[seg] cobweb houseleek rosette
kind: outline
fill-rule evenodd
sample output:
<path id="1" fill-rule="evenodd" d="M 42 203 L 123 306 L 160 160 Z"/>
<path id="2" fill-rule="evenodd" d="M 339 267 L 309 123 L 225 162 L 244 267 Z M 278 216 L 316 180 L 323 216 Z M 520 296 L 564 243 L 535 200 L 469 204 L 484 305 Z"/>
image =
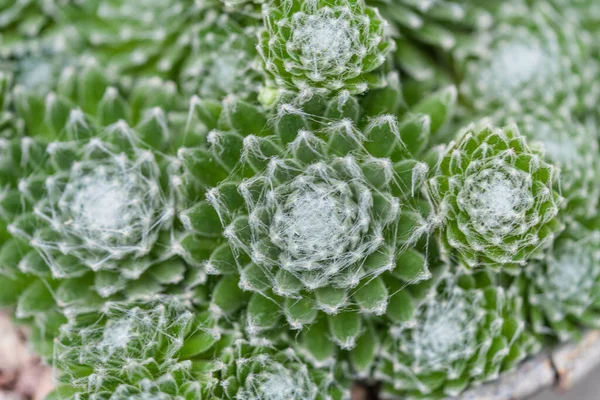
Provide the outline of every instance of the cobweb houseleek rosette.
<path id="1" fill-rule="evenodd" d="M 544 161 L 542 155 L 530 149 L 515 124 L 501 129 L 486 125 L 480 127 L 472 125 L 459 132 L 457 138 L 443 150 L 434 172 L 427 185 L 427 194 L 434 208 L 433 225 L 437 227 L 442 246 L 448 252 L 447 256 L 470 268 L 481 266 L 498 267 L 515 272 L 524 266 L 528 260 L 550 246 L 561 226 L 557 216 L 562 199 L 554 189 L 557 177 L 555 168 Z"/>
<path id="2" fill-rule="evenodd" d="M 55 346 L 54 364 L 59 383 L 58 387 L 49 397 L 53 399 L 184 399 L 188 400 L 213 399 L 211 394 L 218 382 L 212 375 L 225 366 L 218 358 L 219 352 L 231 346 L 236 336 L 235 331 L 223 321 L 216 320 L 206 308 L 194 308 L 188 301 L 175 297 L 159 296 L 143 303 L 129 302 L 107 302 L 100 312 L 79 316 L 63 326 Z"/>
<path id="3" fill-rule="evenodd" d="M 469 105 L 480 111 L 491 112 L 504 109 L 515 113 L 542 103 L 552 111 L 562 105 L 568 107 L 571 111 L 580 112 L 592 109 L 600 93 L 600 89 L 597 84 L 585 85 L 585 82 L 595 82 L 598 75 L 598 64 L 591 57 L 591 48 L 574 24 L 557 15 L 551 8 L 538 4 L 530 7 L 523 5 L 501 21 L 492 29 L 481 34 L 471 43 L 456 50 L 455 54 L 461 75 L 460 91 Z"/>
<path id="4" fill-rule="evenodd" d="M 447 276 L 440 285 L 418 308 L 411 323 L 393 326 L 389 328 L 384 337 L 380 363 L 376 371 L 376 377 L 383 381 L 382 399 L 439 399 L 458 396 L 470 385 L 497 379 L 500 373 L 510 370 L 533 351 L 537 350 L 537 343 L 527 331 L 522 314 L 522 299 L 512 290 L 505 290 L 486 273 L 482 272 L 473 275 Z"/>
<path id="5" fill-rule="evenodd" d="M 169 160 L 162 160 L 150 150 L 138 147 L 134 131 L 124 123 L 117 123 L 89 140 L 73 138 L 69 141 L 51 142 L 46 147 L 45 160 L 40 169 L 20 179 L 16 189 L 20 195 L 22 208 L 8 227 L 8 231 L 14 236 L 26 240 L 48 265 L 54 278 L 61 279 L 83 277 L 93 271 L 95 289 L 101 297 L 108 297 L 127 288 L 134 297 L 136 287 L 142 297 L 161 289 L 163 283 L 183 279 L 184 267 L 180 261 L 172 260 L 173 253 L 168 251 L 170 238 L 165 233 L 172 229 L 175 212 L 173 188 L 163 186 L 161 179 L 167 172 L 164 165 Z M 82 113 L 75 112 L 70 115 L 70 129 L 76 130 L 86 124 Z"/>
<path id="6" fill-rule="evenodd" d="M 421 148 L 420 140 L 410 140 L 410 133 L 426 132 L 407 128 L 405 139 L 410 146 L 399 142 L 397 121 L 388 114 L 374 118 L 364 131 L 359 130 L 351 119 L 331 119 L 338 114 L 356 117 L 356 98 L 350 97 L 346 103 L 333 99 L 322 116 L 312 115 L 292 104 L 281 104 L 274 119 L 268 121 L 263 111 L 243 101 L 229 98 L 222 103 L 200 102 L 197 110 L 207 125 L 216 127 L 207 135 L 208 148 L 182 148 L 178 153 L 185 170 L 184 181 L 201 169 L 213 171 L 214 189 L 208 190 L 207 199 L 217 212 L 200 200 L 179 214 L 190 234 L 180 242 L 182 255 L 188 262 L 203 268 L 209 274 L 240 277 L 239 287 L 253 293 L 248 308 L 247 330 L 255 334 L 272 329 L 283 315 L 297 330 L 312 322 L 322 310 L 332 315 L 334 336 L 339 344 L 351 347 L 361 330 L 359 311 L 383 313 L 386 309 L 388 293 L 383 282 L 377 276 L 393 266 L 400 251 L 395 248 L 399 241 L 394 232 L 400 204 L 391 187 L 399 194 L 405 189 L 410 194 L 411 181 L 410 172 L 406 182 L 400 184 L 391 160 L 370 156 L 363 146 L 382 156 L 394 154 L 400 160 L 397 168 L 405 174 L 415 164 L 411 161 L 407 166 L 402 158 Z M 421 221 L 419 214 L 407 204 L 403 215 L 403 240 L 408 241 Z M 427 276 L 424 256 L 415 253 L 411 266 L 401 278 L 408 281 L 422 279 Z M 229 240 L 207 255 L 202 249 L 206 238 L 216 234 Z M 329 236 L 301 223 L 304 217 L 330 232 Z M 278 256 L 260 257 L 268 246 L 282 255 L 288 254 L 287 260 Z M 268 203 L 269 181 L 279 196 Z M 347 226 L 353 239 L 348 244 L 343 232 Z M 311 242 L 311 236 L 316 234 L 323 243 Z M 247 193 L 256 188 L 256 199 L 251 199 Z M 278 236 L 270 241 L 270 230 Z M 311 272 L 307 265 L 312 262 L 315 266 Z M 297 243 L 305 247 L 289 249 Z M 347 288 L 335 287 L 339 282 Z M 352 326 L 347 332 L 342 326 Z M 369 145 L 365 137 L 373 139 Z M 312 255 L 313 248 L 320 254 Z M 331 225 L 325 225 L 318 216 Z M 208 233 L 207 226 L 215 228 Z"/>
<path id="7" fill-rule="evenodd" d="M 292 339 L 285 340 L 272 340 L 252 338 L 240 338 L 230 347 L 224 350 L 220 359 L 226 366 L 217 373 L 219 384 L 212 393 L 213 399 L 225 400 L 349 400 L 351 383 L 344 374 L 343 363 L 339 361 L 317 366 L 309 362 L 296 350 Z"/>
<path id="8" fill-rule="evenodd" d="M 600 299 L 598 292 L 600 285 L 600 233 L 597 217 L 594 221 L 590 221 L 590 228 L 577 224 L 577 230 L 572 229 L 559 237 L 551 250 L 542 261 L 529 264 L 521 281 L 524 286 L 524 295 L 528 305 L 528 315 L 533 331 L 542 337 L 549 338 L 557 338 L 562 341 L 578 338 L 583 327 L 596 328 L 600 326 Z"/>
<path id="9" fill-rule="evenodd" d="M 2 209 L 11 234 L 17 240 L 25 241 L 24 259 L 32 257 L 40 267 L 46 265 L 43 273 L 59 281 L 64 290 L 52 297 L 61 305 L 87 308 L 98 304 L 98 295 L 109 296 L 126 290 L 129 296 L 146 296 L 181 280 L 185 271 L 182 262 L 169 259 L 173 254 L 168 245 L 175 215 L 174 194 L 176 187 L 168 182 L 169 169 L 178 166 L 159 149 L 167 147 L 171 139 L 171 125 L 164 110 L 155 105 L 170 106 L 170 89 L 163 87 L 160 81 L 142 81 L 126 95 L 110 85 L 97 66 L 87 65 L 80 70 L 72 69 L 65 70 L 55 92 L 44 97 L 34 93 L 14 91 L 15 118 L 23 123 L 24 134 L 30 133 L 34 135 L 11 139 L 3 148 L 7 181 L 3 182 Z M 16 262 L 16 266 L 26 275 L 27 263 Z M 82 292 L 87 292 L 91 297 L 86 299 Z"/>
<path id="10" fill-rule="evenodd" d="M 238 265 L 242 288 L 254 291 L 281 307 L 292 327 L 298 329 L 315 318 L 318 309 L 334 316 L 347 309 L 380 315 L 387 309 L 388 295 L 384 282 L 377 276 L 395 267 L 396 253 L 396 222 L 400 214 L 400 200 L 393 196 L 389 187 L 393 171 L 384 161 L 370 158 L 363 161 L 352 156 L 338 157 L 325 154 L 326 143 L 309 132 L 300 132 L 300 136 L 292 143 L 289 154 L 279 148 L 269 161 L 259 148 L 274 144 L 265 139 L 262 144 L 259 137 L 247 137 L 244 155 L 261 163 L 268 163 L 267 169 L 245 180 L 227 180 L 215 189 L 208 192 L 208 198 L 226 224 L 224 234 L 235 253 L 243 253 L 252 263 Z M 342 347 L 353 347 L 353 335 L 338 341 Z M 261 310 L 266 300 L 255 300 L 251 309 Z M 243 208 L 227 210 L 227 205 L 241 203 Z M 343 313 L 339 317 L 340 321 L 348 321 Z M 427 278 L 427 271 L 423 272 L 421 279 Z M 250 319 L 250 324 L 260 322 Z"/>
<path id="11" fill-rule="evenodd" d="M 202 98 L 212 98 L 221 99 L 227 95 L 234 95 L 245 99 L 255 97 L 261 85 L 265 78 L 261 62 L 256 49 L 258 24 L 242 27 L 230 15 L 211 12 L 206 15 L 202 24 L 193 27 L 193 38 L 190 44 L 190 54 L 182 66 L 178 79 L 183 92 L 197 95 Z"/>
<path id="12" fill-rule="evenodd" d="M 560 184 L 555 187 L 564 198 L 565 219 L 569 222 L 576 218 L 589 218 L 596 215 L 600 190 L 600 183 L 597 178 L 600 171 L 600 160 L 598 146 L 598 130 L 596 121 L 592 116 L 588 116 L 583 122 L 579 122 L 567 109 L 563 108 L 553 112 L 537 107 L 520 115 L 504 119 L 518 124 L 522 133 L 528 140 L 531 146 L 540 150 L 545 160 L 555 166 L 560 172 Z"/>
<path id="13" fill-rule="evenodd" d="M 276 86 L 300 91 L 319 92 L 337 92 L 345 90 L 353 94 L 364 93 L 369 89 L 382 86 L 383 82 L 382 66 L 394 46 L 386 32 L 386 23 L 375 8 L 366 6 L 362 0 L 336 0 L 332 1 L 316 0 L 303 1 L 293 0 L 284 0 L 280 2 L 264 5 L 263 16 L 265 28 L 259 35 L 259 52 L 264 62 L 264 68 L 272 77 Z"/>

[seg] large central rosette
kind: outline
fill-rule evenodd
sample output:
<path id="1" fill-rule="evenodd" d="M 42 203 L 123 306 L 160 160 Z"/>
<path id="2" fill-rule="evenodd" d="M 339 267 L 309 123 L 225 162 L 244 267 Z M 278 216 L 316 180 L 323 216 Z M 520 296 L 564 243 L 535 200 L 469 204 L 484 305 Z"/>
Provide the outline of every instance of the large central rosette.
<path id="1" fill-rule="evenodd" d="M 209 199 L 224 219 L 234 216 L 223 233 L 234 249 L 250 257 L 251 263 L 241 268 L 241 285 L 261 293 L 268 287 L 278 296 L 282 296 L 292 302 L 313 296 L 330 299 L 319 307 L 332 315 L 356 303 L 350 299 L 353 293 L 384 272 L 394 268 L 396 251 L 396 229 L 400 208 L 400 200 L 392 195 L 390 188 L 394 174 L 388 161 L 371 157 L 361 158 L 349 154 L 343 157 L 328 154 L 326 143 L 314 134 L 304 130 L 286 149 L 275 156 L 265 158 L 264 149 L 269 140 L 248 136 L 245 141 L 245 159 L 266 161 L 266 169 L 235 184 L 235 194 L 227 183 L 209 192 Z M 387 299 L 386 295 L 376 301 L 366 300 L 359 305 L 362 311 L 379 314 L 386 310 Z M 243 213 L 227 209 L 233 195 L 243 202 Z M 257 282 L 270 283 L 264 288 L 255 286 Z"/>
<path id="2" fill-rule="evenodd" d="M 231 236 L 251 257 L 256 264 L 263 266 L 281 283 L 277 288 L 283 294 L 292 296 L 303 289 L 314 290 L 328 286 L 346 289 L 355 288 L 360 280 L 371 273 L 369 256 L 376 254 L 393 254 L 393 235 L 386 235 L 386 230 L 392 226 L 399 213 L 399 200 L 386 193 L 379 192 L 363 171 L 366 166 L 381 179 L 391 178 L 391 171 L 385 163 L 374 160 L 360 161 L 351 156 L 343 158 L 336 157 L 307 165 L 295 160 L 272 160 L 265 174 L 242 182 L 241 188 L 249 213 L 247 222 L 251 235 L 244 238 L 241 231 L 227 231 Z M 317 139 L 308 134 L 297 143 L 302 147 L 311 145 L 310 141 Z M 243 226 L 244 220 L 238 220 L 234 226 Z"/>

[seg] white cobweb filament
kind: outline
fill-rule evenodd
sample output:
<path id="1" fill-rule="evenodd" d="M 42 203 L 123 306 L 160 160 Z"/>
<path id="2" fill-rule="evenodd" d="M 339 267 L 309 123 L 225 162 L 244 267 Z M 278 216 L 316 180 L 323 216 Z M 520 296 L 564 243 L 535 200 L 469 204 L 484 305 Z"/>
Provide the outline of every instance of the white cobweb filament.
<path id="1" fill-rule="evenodd" d="M 505 168 L 488 168 L 484 169 L 472 177 L 468 177 L 463 188 L 459 194 L 458 199 L 459 203 L 473 220 L 474 227 L 483 233 L 490 232 L 496 235 L 506 235 L 522 228 L 525 223 L 525 213 L 534 204 L 534 198 L 531 192 L 531 180 L 528 175 L 511 167 L 505 166 Z"/>

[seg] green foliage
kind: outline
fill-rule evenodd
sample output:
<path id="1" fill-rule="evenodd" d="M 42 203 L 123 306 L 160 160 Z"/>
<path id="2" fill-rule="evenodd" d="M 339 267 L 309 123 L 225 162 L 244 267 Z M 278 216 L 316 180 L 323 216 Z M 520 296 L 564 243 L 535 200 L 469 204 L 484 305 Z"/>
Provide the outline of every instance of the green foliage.
<path id="1" fill-rule="evenodd" d="M 347 400 L 353 379 L 381 385 L 384 398 L 442 399 L 494 379 L 546 345 L 579 338 L 583 329 L 599 327 L 599 136 L 600 60 L 598 8 L 593 0 L 98 0 L 0 0 L 0 307 L 10 308 L 16 321 L 29 327 L 31 347 L 54 365 L 59 384 L 48 399 Z"/>

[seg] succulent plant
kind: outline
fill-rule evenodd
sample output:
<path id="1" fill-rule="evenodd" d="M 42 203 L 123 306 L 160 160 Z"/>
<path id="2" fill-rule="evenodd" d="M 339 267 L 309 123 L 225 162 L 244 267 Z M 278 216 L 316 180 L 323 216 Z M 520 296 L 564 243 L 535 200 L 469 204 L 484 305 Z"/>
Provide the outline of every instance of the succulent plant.
<path id="1" fill-rule="evenodd" d="M 443 280 L 437 290 L 432 292 L 417 310 L 412 323 L 388 327 L 382 348 L 381 362 L 376 371 L 377 376 L 384 382 L 382 398 L 397 399 L 439 399 L 458 396 L 467 386 L 497 378 L 499 374 L 513 368 L 532 351 L 536 350 L 538 344 L 527 331 L 522 311 L 522 299 L 512 290 L 505 290 L 484 271 L 474 275 L 450 276 Z"/>
<path id="2" fill-rule="evenodd" d="M 230 15 L 212 12 L 207 14 L 202 24 L 194 27 L 194 32 L 191 44 L 191 54 L 183 65 L 179 78 L 180 84 L 184 92 L 197 95 L 202 98 L 216 98 L 220 99 L 228 95 L 234 95 L 246 99 L 257 94 L 264 77 L 256 48 L 256 26 L 241 27 Z"/>
<path id="3" fill-rule="evenodd" d="M 591 116 L 581 123 L 567 110 L 563 108 L 553 112 L 538 107 L 520 115 L 509 119 L 518 124 L 522 133 L 529 141 L 532 147 L 538 147 L 544 155 L 544 159 L 555 166 L 560 172 L 560 184 L 554 188 L 564 197 L 564 207 L 567 211 L 566 219 L 572 219 L 578 217 L 591 217 L 596 214 L 600 190 L 600 183 L 596 178 L 600 170 L 598 143 L 598 130 L 596 120 Z"/>
<path id="4" fill-rule="evenodd" d="M 597 218 L 586 223 L 587 226 L 580 224 L 562 235 L 557 239 L 552 249 L 542 261 L 529 264 L 525 271 L 525 297 L 527 301 L 532 329 L 538 334 L 547 337 L 556 337 L 562 341 L 577 338 L 582 327 L 597 328 L 600 324 L 599 311 L 600 299 L 597 294 L 600 280 L 600 234 Z"/>
<path id="5" fill-rule="evenodd" d="M 260 35 L 259 52 L 264 62 L 264 68 L 272 76 L 276 86 L 301 91 L 337 92 L 346 90 L 353 94 L 366 92 L 369 88 L 380 87 L 383 79 L 382 68 L 388 54 L 393 50 L 394 46 L 386 32 L 386 22 L 379 14 L 377 9 L 366 6 L 362 0 L 310 0 L 306 1 L 292 0 L 283 0 L 280 2 L 269 4 L 263 10 L 265 28 Z"/>
<path id="6" fill-rule="evenodd" d="M 159 75 L 166 78 L 173 78 L 178 67 L 190 50 L 196 25 L 201 25 L 207 9 L 218 3 L 214 1 L 172 0 L 163 1 L 145 0 L 126 1 L 122 0 L 103 0 L 91 2 L 78 2 L 71 7 L 68 14 L 69 21 L 74 24 L 83 42 L 79 45 L 80 51 L 85 54 L 89 53 L 100 60 L 104 65 L 120 74 L 129 75 L 143 75 L 152 76 Z"/>
<path id="7" fill-rule="evenodd" d="M 307 363 L 290 347 L 286 349 L 281 339 L 269 340 L 249 340 L 233 325 L 214 317 L 208 308 L 201 306 L 194 308 L 189 302 L 179 298 L 160 296 L 147 303 L 108 302 L 101 313 L 83 315 L 63 326 L 56 345 L 55 364 L 61 372 L 58 380 L 64 383 L 55 390 L 54 397 L 62 399 L 209 399 L 236 400 L 247 399 L 290 400 L 321 399 L 340 400 L 349 398 L 347 387 L 342 386 L 343 375 L 334 375 L 333 365 L 317 367 Z"/>
<path id="8" fill-rule="evenodd" d="M 50 398 L 65 399 L 208 399 L 211 384 L 209 371 L 220 368 L 216 361 L 212 361 L 211 356 L 221 346 L 232 340 L 229 333 L 221 329 L 208 312 L 195 312 L 187 302 L 167 297 L 160 297 L 144 304 L 132 303 L 108 302 L 101 312 L 82 316 L 63 326 L 55 348 L 55 365 L 60 371 L 58 387 Z"/>
<path id="9" fill-rule="evenodd" d="M 544 161 L 539 153 L 531 150 L 515 124 L 502 129 L 486 125 L 479 127 L 473 125 L 463 130 L 444 150 L 438 161 L 434 176 L 429 180 L 427 189 L 428 195 L 435 208 L 432 224 L 439 227 L 439 235 L 443 248 L 447 249 L 449 258 L 458 258 L 460 263 L 470 268 L 481 266 L 499 267 L 516 272 L 523 267 L 532 256 L 551 245 L 561 225 L 557 216 L 562 199 L 554 189 L 557 177 L 555 168 Z"/>
<path id="10" fill-rule="evenodd" d="M 220 373 L 220 386 L 212 394 L 216 399 L 229 400 L 247 399 L 254 400 L 344 400 L 350 399 L 350 395 L 348 382 L 341 373 L 338 365 L 332 365 L 316 367 L 305 361 L 292 347 L 282 348 L 263 340 L 254 340 L 239 339 L 234 346 L 226 351 L 223 357 L 226 366 Z"/>
<path id="11" fill-rule="evenodd" d="M 551 110 L 562 106 L 578 112 L 590 109 L 595 105 L 600 91 L 600 87 L 594 83 L 585 87 L 584 82 L 594 82 L 598 74 L 598 66 L 590 56 L 590 45 L 572 23 L 557 16 L 557 12 L 539 3 L 530 7 L 524 5 L 516 7 L 492 29 L 482 33 L 469 45 L 455 51 L 462 74 L 461 92 L 472 107 L 483 112 L 491 113 L 503 109 L 510 113 L 519 112 L 523 109 L 533 108 L 535 104 L 544 104 Z"/>
<path id="12" fill-rule="evenodd" d="M 600 328 L 599 115 L 600 83 L 599 9 L 593 0 L 23 0 L 0 0 L 0 307 L 9 307 L 15 321 L 28 327 L 30 346 L 54 367 L 58 385 L 48 400 L 349 400 L 353 380 L 379 386 L 382 398 L 437 399 L 461 396 L 465 390 L 494 379 L 546 345 L 579 338 L 585 328 Z"/>

